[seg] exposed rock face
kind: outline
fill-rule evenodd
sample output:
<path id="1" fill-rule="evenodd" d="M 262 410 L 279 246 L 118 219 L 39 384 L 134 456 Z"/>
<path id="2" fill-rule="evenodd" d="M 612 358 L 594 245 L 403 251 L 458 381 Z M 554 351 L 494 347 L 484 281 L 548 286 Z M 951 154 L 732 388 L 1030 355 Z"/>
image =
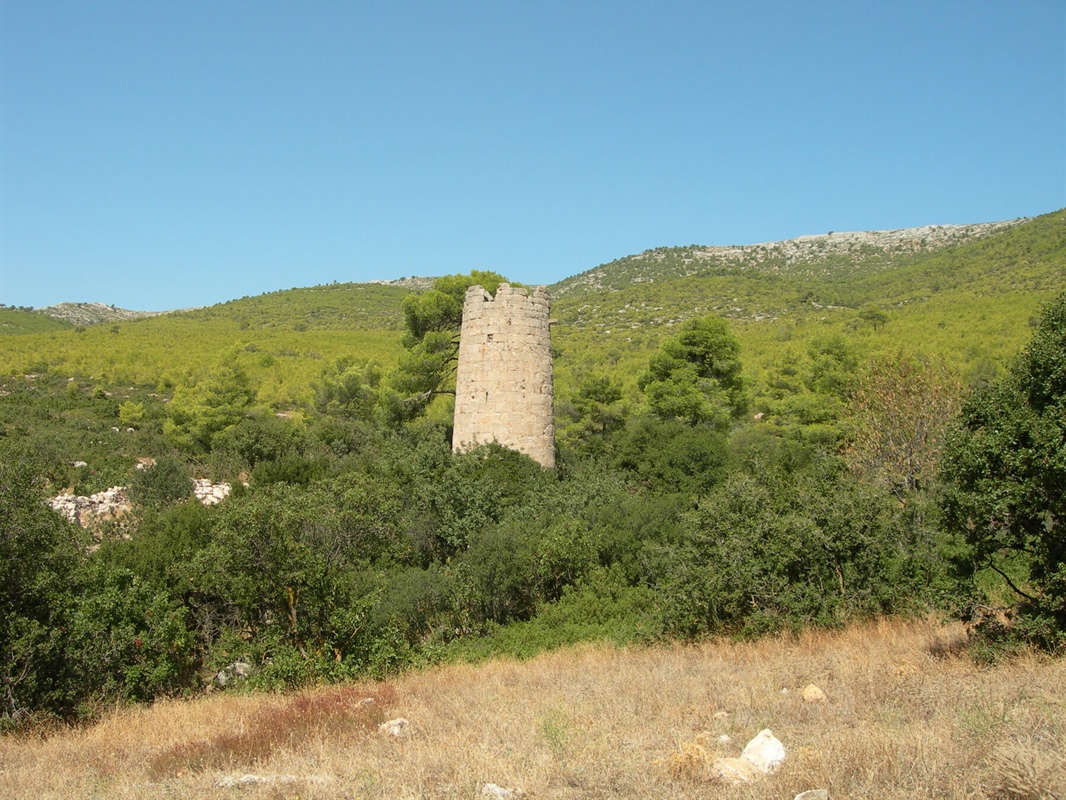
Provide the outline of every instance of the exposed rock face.
<path id="1" fill-rule="evenodd" d="M 470 287 L 465 297 L 457 376 L 453 440 L 453 449 L 459 451 L 494 441 L 524 453 L 546 467 L 554 467 L 553 380 L 549 321 L 550 297 L 544 288 L 536 288 L 531 295 L 526 290 L 501 283 L 494 298 L 480 286 Z"/>
<path id="2" fill-rule="evenodd" d="M 64 516 L 69 522 L 77 524 L 84 528 L 94 527 L 99 524 L 117 519 L 130 511 L 132 505 L 126 493 L 126 488 L 117 486 L 89 496 L 78 496 L 68 493 L 57 496 L 48 501 L 49 506 Z M 230 494 L 231 485 L 227 483 L 212 484 L 208 479 L 199 479 L 194 482 L 194 497 L 206 506 L 218 504 Z M 137 468 L 143 468 L 140 463 Z"/>
<path id="3" fill-rule="evenodd" d="M 198 479 L 194 481 L 194 495 L 203 505 L 208 506 L 214 505 L 220 502 L 230 494 L 231 490 L 231 485 L 227 483 L 212 484 L 209 479 Z"/>
<path id="4" fill-rule="evenodd" d="M 824 263 L 826 257 L 844 257 L 855 267 L 893 252 L 926 253 L 980 239 L 1025 222 L 1027 217 L 1013 220 L 966 225 L 932 225 L 903 229 L 856 232 L 835 232 L 802 236 L 787 240 L 746 245 L 696 246 L 689 248 L 655 248 L 592 269 L 563 281 L 552 288 L 556 296 L 624 288 L 613 284 L 609 276 L 619 262 L 631 262 L 633 268 L 625 270 L 631 283 L 653 282 L 657 275 L 655 264 L 676 255 L 676 251 L 683 250 L 684 269 L 676 277 L 697 274 L 712 268 L 730 267 L 742 264 L 758 272 L 786 272 L 815 273 L 805 267 Z"/>
<path id="5" fill-rule="evenodd" d="M 164 312 L 147 312 L 133 311 L 99 303 L 88 303 L 66 302 L 39 309 L 37 311 L 48 316 L 66 321 L 76 325 L 91 325 L 110 322 L 128 321 L 157 315 Z"/>
<path id="6" fill-rule="evenodd" d="M 104 491 L 87 496 L 78 496 L 71 494 L 63 494 L 49 500 L 49 505 L 72 523 L 87 527 L 116 519 L 131 510 L 131 504 L 125 493 L 125 487 L 112 487 Z"/>

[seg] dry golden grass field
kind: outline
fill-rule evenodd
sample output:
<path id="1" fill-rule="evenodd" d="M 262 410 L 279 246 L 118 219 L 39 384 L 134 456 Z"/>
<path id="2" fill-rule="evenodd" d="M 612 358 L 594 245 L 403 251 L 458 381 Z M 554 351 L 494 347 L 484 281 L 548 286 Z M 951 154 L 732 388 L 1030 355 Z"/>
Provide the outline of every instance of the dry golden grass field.
<path id="1" fill-rule="evenodd" d="M 994 667 L 981 667 L 957 650 L 963 631 L 931 622 L 882 621 L 841 631 L 759 641 L 628 649 L 588 646 L 544 655 L 532 661 L 442 666 L 381 683 L 330 687 L 289 695 L 218 695 L 115 711 L 93 726 L 38 735 L 0 738 L 0 797 L 13 798 L 481 798 L 491 783 L 522 798 L 775 798 L 789 800 L 806 789 L 829 789 L 831 798 L 1066 798 L 1066 662 L 1032 654 Z M 734 756 L 762 728 L 770 728 L 785 746 L 788 758 L 776 773 L 739 787 L 712 782 L 709 761 L 719 756 Z M 399 737 L 380 732 L 379 723 L 401 717 L 410 723 Z M 812 682 L 825 691 L 827 702 L 803 702 L 802 689 Z"/>

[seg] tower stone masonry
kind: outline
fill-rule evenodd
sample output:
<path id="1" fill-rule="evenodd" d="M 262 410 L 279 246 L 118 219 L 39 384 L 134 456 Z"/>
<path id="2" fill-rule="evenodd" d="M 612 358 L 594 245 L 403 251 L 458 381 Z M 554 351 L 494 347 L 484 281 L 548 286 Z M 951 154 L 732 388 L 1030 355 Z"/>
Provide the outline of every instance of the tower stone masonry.
<path id="1" fill-rule="evenodd" d="M 545 467 L 554 467 L 553 380 L 549 325 L 550 295 L 540 286 L 531 292 L 501 282 L 494 297 L 480 286 L 471 286 L 465 294 L 457 371 L 453 439 L 453 450 L 457 452 L 494 441 L 528 455 Z"/>

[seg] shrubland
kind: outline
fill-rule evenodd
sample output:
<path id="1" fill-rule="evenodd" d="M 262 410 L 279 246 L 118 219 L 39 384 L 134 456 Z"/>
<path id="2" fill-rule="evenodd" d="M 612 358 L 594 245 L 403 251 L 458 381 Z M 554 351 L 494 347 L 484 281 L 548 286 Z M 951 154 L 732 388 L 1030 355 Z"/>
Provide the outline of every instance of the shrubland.
<path id="1" fill-rule="evenodd" d="M 12 729 L 46 719 L 90 719 L 110 703 L 188 696 L 221 684 L 272 690 L 391 676 L 407 668 L 508 654 L 520 657 L 587 639 L 634 643 L 753 637 L 840 626 L 889 615 L 977 615 L 983 607 L 1011 607 L 1015 628 L 983 624 L 986 660 L 1029 644 L 1060 651 L 1064 643 L 1062 530 L 1066 425 L 1062 376 L 1066 226 L 1061 211 L 984 239 L 856 274 L 694 274 L 606 292 L 566 295 L 556 306 L 558 468 L 552 471 L 495 444 L 457 455 L 450 448 L 450 397 L 458 301 L 469 284 L 503 279 L 492 272 L 449 277 L 416 294 L 398 287 L 338 285 L 269 295 L 202 310 L 107 326 L 5 337 L 0 358 L 9 377 L 0 396 L 1 591 L 0 720 Z M 84 495 L 116 484 L 129 487 L 133 511 L 88 531 L 67 524 L 43 505 L 46 498 L 68 489 Z M 219 506 L 204 508 L 190 496 L 193 477 L 229 481 L 235 491 Z"/>

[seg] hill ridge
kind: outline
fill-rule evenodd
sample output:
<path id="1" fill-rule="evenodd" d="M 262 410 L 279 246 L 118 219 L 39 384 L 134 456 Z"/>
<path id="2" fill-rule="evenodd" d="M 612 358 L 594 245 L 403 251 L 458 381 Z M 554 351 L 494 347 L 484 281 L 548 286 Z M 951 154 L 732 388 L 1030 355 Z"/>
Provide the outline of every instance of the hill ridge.
<path id="1" fill-rule="evenodd" d="M 558 282 L 551 287 L 553 296 L 617 290 L 636 284 L 687 277 L 716 268 L 741 268 L 762 272 L 827 277 L 837 272 L 855 273 L 877 267 L 885 260 L 904 254 L 928 254 L 990 236 L 1034 219 L 1030 216 L 1010 220 L 962 225 L 925 225 L 912 228 L 808 234 L 784 240 L 743 245 L 699 245 L 658 247 L 611 261 Z"/>

